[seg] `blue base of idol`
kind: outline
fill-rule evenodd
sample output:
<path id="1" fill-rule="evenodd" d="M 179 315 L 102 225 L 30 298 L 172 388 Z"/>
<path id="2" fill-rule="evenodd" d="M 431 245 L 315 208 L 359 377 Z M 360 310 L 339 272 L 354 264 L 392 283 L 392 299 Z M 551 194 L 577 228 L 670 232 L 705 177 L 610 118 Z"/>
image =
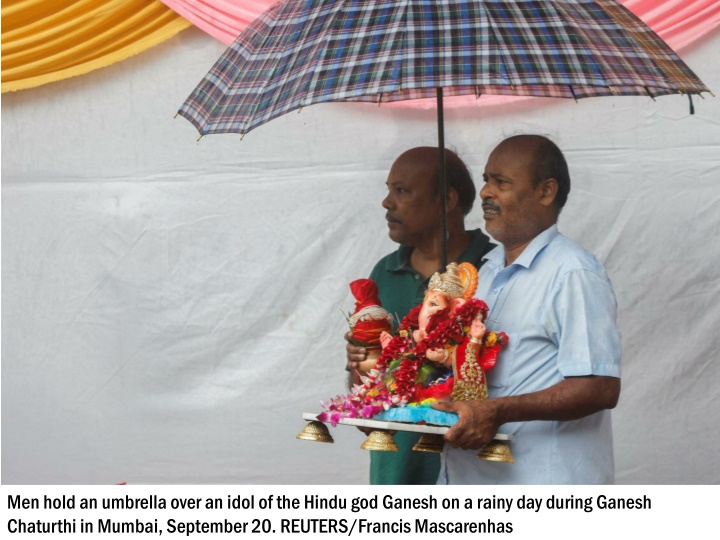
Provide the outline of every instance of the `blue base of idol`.
<path id="1" fill-rule="evenodd" d="M 373 417 L 374 420 L 414 423 L 424 423 L 443 426 L 453 426 L 458 420 L 458 415 L 454 413 L 448 413 L 436 410 L 427 405 L 422 405 L 418 406 L 412 406 L 393 408 L 378 414 Z"/>

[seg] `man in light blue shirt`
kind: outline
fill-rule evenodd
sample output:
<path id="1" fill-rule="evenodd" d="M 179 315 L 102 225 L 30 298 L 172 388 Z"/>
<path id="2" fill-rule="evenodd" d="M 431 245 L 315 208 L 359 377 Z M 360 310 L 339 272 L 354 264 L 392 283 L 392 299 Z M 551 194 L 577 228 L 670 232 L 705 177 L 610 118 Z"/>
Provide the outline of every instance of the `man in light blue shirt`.
<path id="1" fill-rule="evenodd" d="M 486 256 L 487 263 L 480 269 L 478 295 L 490 308 L 486 323 L 488 330 L 503 331 L 509 336 L 509 345 L 501 352 L 496 367 L 487 374 L 490 399 L 436 404 L 437 409 L 459 414 L 459 422 L 448 431 L 439 480 L 440 484 L 586 484 L 613 483 L 614 475 L 610 410 L 616 405 L 620 390 L 620 338 L 616 323 L 616 302 L 610 282 L 601 264 L 592 254 L 558 232 L 556 221 L 569 193 L 570 181 L 564 157 L 556 145 L 544 137 L 527 135 L 507 138 L 490 154 L 483 177 L 486 184 L 480 192 L 487 232 L 501 244 Z M 490 462 L 477 459 L 477 451 L 498 432 L 512 434 L 513 464 Z"/>

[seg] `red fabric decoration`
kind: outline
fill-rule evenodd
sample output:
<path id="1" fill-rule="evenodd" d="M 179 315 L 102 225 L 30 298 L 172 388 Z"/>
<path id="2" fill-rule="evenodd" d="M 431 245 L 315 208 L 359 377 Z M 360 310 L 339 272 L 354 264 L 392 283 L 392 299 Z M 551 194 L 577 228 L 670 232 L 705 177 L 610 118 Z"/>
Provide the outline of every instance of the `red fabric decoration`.
<path id="1" fill-rule="evenodd" d="M 376 283 L 370 279 L 359 279 L 350 283 L 350 289 L 356 301 L 355 313 L 366 307 L 374 305 L 380 306 L 381 304 L 378 295 L 378 289 Z"/>
<path id="2" fill-rule="evenodd" d="M 352 337 L 354 341 L 369 345 L 379 345 L 380 335 L 383 331 L 390 331 L 391 327 L 387 320 L 369 320 L 367 321 L 359 321 L 356 325 L 352 332 Z"/>

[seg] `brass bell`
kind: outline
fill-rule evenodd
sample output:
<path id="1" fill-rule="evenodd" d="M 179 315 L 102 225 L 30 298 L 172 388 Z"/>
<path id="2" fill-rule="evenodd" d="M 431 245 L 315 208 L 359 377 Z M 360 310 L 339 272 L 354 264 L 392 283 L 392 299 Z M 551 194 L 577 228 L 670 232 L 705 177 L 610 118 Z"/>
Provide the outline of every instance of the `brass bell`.
<path id="1" fill-rule="evenodd" d="M 443 450 L 445 440 L 442 435 L 436 434 L 424 433 L 412 449 L 413 451 L 437 453 L 441 453 Z"/>
<path id="2" fill-rule="evenodd" d="M 498 462 L 513 463 L 514 459 L 511 453 L 510 448 L 508 443 L 504 441 L 492 440 L 491 442 L 484 446 L 478 454 L 477 457 L 484 460 Z"/>
<path id="3" fill-rule="evenodd" d="M 306 425 L 296 437 L 298 439 L 318 442 L 335 443 L 327 427 L 324 423 L 317 421 L 309 421 Z"/>
<path id="4" fill-rule="evenodd" d="M 392 434 L 388 432 L 376 430 L 370 433 L 360 447 L 361 449 L 370 450 L 390 452 L 395 452 L 400 450 L 395 442 Z"/>

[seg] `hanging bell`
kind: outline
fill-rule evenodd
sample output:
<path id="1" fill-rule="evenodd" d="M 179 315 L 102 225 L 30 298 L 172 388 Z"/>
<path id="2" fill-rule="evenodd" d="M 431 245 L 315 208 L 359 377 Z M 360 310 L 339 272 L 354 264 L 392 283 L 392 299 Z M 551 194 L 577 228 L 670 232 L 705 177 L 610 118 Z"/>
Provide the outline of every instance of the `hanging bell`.
<path id="1" fill-rule="evenodd" d="M 391 452 L 395 452 L 399 450 L 392 434 L 385 431 L 376 430 L 369 433 L 366 440 L 361 444 L 360 449 Z"/>
<path id="2" fill-rule="evenodd" d="M 436 434 L 424 433 L 412 449 L 414 451 L 422 452 L 441 453 L 443 450 L 445 441 L 442 435 Z"/>
<path id="3" fill-rule="evenodd" d="M 480 459 L 497 462 L 513 463 L 514 459 L 511 453 L 509 445 L 506 441 L 492 440 L 491 442 L 484 446 L 477 456 Z"/>
<path id="4" fill-rule="evenodd" d="M 319 442 L 334 443 L 334 440 L 330 434 L 328 428 L 324 423 L 317 421 L 309 421 L 306 425 L 296 437 L 298 439 Z"/>

